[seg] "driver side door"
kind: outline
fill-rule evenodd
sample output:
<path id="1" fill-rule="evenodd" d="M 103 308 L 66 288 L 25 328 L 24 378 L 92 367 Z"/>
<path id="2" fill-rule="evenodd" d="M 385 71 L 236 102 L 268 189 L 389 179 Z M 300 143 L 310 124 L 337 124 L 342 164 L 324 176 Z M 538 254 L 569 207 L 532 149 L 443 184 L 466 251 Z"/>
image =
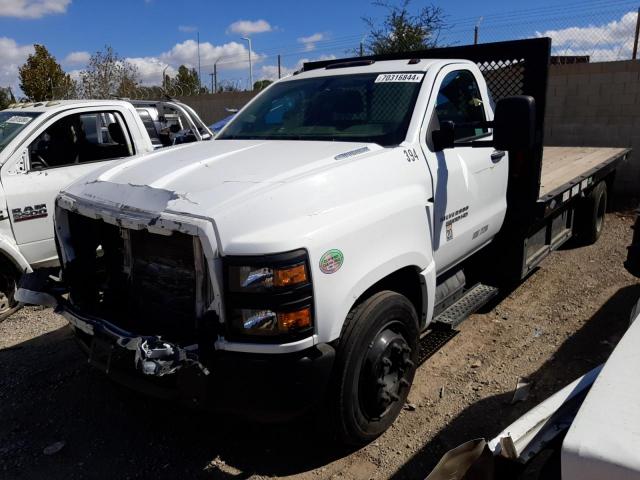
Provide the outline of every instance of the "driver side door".
<path id="1" fill-rule="evenodd" d="M 16 242 L 29 263 L 36 266 L 50 262 L 57 257 L 54 240 L 53 219 L 55 199 L 58 193 L 69 184 L 104 164 L 133 154 L 133 145 L 121 113 L 113 109 L 92 109 L 88 111 L 75 111 L 54 117 L 39 128 L 2 168 L 2 181 L 6 195 L 10 219 Z"/>

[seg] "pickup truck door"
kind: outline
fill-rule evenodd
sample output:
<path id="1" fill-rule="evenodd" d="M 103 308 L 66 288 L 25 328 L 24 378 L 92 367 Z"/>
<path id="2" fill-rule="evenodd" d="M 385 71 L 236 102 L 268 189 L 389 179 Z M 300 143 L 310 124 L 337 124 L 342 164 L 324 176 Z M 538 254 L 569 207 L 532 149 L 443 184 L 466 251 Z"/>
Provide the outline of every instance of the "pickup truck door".
<path id="1" fill-rule="evenodd" d="M 434 191 L 433 247 L 438 275 L 442 273 L 489 242 L 500 229 L 506 209 L 506 191 L 508 175 L 508 163 L 504 152 L 497 151 L 492 147 L 476 148 L 461 146 L 437 152 L 433 151 L 431 132 L 438 129 L 441 121 L 453 121 L 456 125 L 456 142 L 467 142 L 473 140 L 491 140 L 492 134 L 490 129 L 463 125 L 472 122 L 483 121 L 493 117 L 483 76 L 471 66 L 461 64 L 448 66 L 439 71 L 427 111 L 428 116 L 421 133 L 422 148 L 427 157 L 427 162 L 432 174 Z"/>
<path id="2" fill-rule="evenodd" d="M 53 232 L 54 201 L 59 191 L 77 179 L 108 162 L 134 154 L 133 143 L 125 123 L 123 113 L 113 108 L 76 109 L 54 116 L 38 128 L 2 167 L 1 177 L 15 240 L 26 259 L 35 267 L 57 258 Z"/>

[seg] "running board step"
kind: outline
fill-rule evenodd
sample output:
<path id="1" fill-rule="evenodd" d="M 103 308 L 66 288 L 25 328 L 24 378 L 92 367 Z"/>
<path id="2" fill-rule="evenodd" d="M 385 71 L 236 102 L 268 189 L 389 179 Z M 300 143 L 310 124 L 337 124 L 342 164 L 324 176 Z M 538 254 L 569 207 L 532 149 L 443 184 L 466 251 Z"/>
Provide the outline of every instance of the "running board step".
<path id="1" fill-rule="evenodd" d="M 484 305 L 498 293 L 498 288 L 480 283 L 478 283 L 464 294 L 460 299 L 436 316 L 430 327 L 437 329 L 451 330 L 455 328 L 471 314 L 476 311 Z"/>

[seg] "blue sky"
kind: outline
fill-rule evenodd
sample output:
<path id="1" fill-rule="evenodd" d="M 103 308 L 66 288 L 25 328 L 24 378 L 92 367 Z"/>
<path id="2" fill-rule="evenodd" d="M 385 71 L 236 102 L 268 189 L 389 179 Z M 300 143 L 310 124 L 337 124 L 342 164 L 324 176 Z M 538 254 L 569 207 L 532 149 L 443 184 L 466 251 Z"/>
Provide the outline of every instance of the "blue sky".
<path id="1" fill-rule="evenodd" d="M 75 74 L 83 68 L 89 55 L 108 44 L 138 67 L 143 83 L 159 83 L 164 67 L 170 74 L 182 63 L 196 66 L 197 60 L 196 31 L 199 35 L 203 81 L 208 82 L 213 63 L 218 59 L 220 78 L 246 86 L 248 74 L 247 43 L 240 39 L 245 34 L 251 35 L 254 52 L 254 78 L 274 77 L 277 53 L 282 53 L 285 74 L 295 68 L 301 60 L 343 55 L 357 47 L 366 30 L 362 16 L 381 18 L 384 9 L 372 6 L 371 0 L 324 0 L 320 1 L 288 0 L 258 1 L 253 0 L 219 1 L 191 0 L 187 3 L 165 0 L 0 0 L 0 86 L 16 86 L 17 67 L 23 62 L 35 43 L 45 44 L 67 71 Z M 473 27 L 483 16 L 480 26 L 480 41 L 530 36 L 551 31 L 555 43 L 567 53 L 595 52 L 624 56 L 630 48 L 630 30 L 635 29 L 635 14 L 625 15 L 638 6 L 627 0 L 598 0 L 578 1 L 541 0 L 535 3 L 498 0 L 445 2 L 434 0 L 445 12 L 450 29 L 444 33 L 447 43 L 463 44 L 472 41 Z M 598 36 L 609 35 L 613 40 L 594 42 L 594 27 Z M 411 8 L 418 9 L 428 2 L 413 0 Z"/>

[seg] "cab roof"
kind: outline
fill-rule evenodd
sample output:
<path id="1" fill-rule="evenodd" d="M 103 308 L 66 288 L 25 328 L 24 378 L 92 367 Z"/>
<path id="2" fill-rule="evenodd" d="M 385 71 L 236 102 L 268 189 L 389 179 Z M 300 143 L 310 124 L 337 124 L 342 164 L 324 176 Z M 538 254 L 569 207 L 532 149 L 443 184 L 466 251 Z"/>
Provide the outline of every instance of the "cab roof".
<path id="1" fill-rule="evenodd" d="M 335 61 L 324 66 L 308 68 L 310 64 L 305 64 L 302 70 L 292 76 L 286 78 L 289 80 L 326 76 L 371 73 L 412 73 L 425 72 L 433 67 L 437 68 L 452 63 L 462 63 L 472 65 L 475 63 L 468 60 L 458 59 L 433 59 L 418 58 L 414 59 L 386 60 L 372 61 L 365 59 L 360 61 L 352 59 L 348 59 L 343 62 Z"/>
<path id="2" fill-rule="evenodd" d="M 55 100 L 53 101 L 36 102 L 26 103 L 16 103 L 9 106 L 6 110 L 10 111 L 44 113 L 54 112 L 62 110 L 66 110 L 72 108 L 77 108 L 103 106 L 131 106 L 130 102 L 119 100 Z"/>

